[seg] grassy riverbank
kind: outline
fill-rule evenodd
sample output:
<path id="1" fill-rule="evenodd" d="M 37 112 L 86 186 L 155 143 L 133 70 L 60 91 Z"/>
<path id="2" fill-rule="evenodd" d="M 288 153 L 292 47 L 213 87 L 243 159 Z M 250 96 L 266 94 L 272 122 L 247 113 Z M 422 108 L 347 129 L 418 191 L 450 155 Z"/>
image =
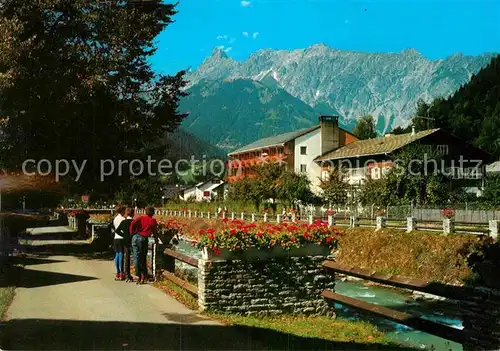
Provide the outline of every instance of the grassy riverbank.
<path id="1" fill-rule="evenodd" d="M 426 280 L 460 285 L 470 279 L 472 271 L 467 262 L 467 258 L 485 240 L 476 235 L 459 234 L 445 235 L 437 233 L 418 231 L 407 233 L 400 230 L 388 229 L 377 231 L 370 228 L 353 228 L 345 230 L 339 242 L 339 249 L 336 259 L 339 263 L 361 267 L 385 273 L 403 275 Z"/>
<path id="2" fill-rule="evenodd" d="M 13 300 L 15 295 L 16 284 L 21 268 L 17 266 L 5 263 L 0 266 L 0 317 L 1 315 L 0 324 L 0 348 L 3 344 L 4 338 L 4 330 L 3 326 L 7 311 Z"/>
<path id="3" fill-rule="evenodd" d="M 214 314 L 207 314 L 212 318 L 219 321 L 224 324 L 233 326 L 252 327 L 289 334 L 291 338 L 298 337 L 313 340 L 324 340 L 335 343 L 339 343 L 339 348 L 384 349 L 400 349 L 400 346 L 392 342 L 380 331 L 376 327 L 369 323 L 358 321 L 349 321 L 341 319 L 333 319 L 325 317 L 316 317 L 294 316 L 289 315 L 268 317 L 250 317 L 238 315 Z M 162 281 L 154 284 L 156 287 L 161 289 L 175 298 L 193 310 L 197 310 L 198 306 L 196 298 L 191 295 L 185 290 L 169 281 Z M 262 341 L 275 346 L 280 349 L 285 345 L 279 344 L 282 340 L 268 340 L 263 337 Z M 345 346 L 349 345 L 353 347 Z"/>

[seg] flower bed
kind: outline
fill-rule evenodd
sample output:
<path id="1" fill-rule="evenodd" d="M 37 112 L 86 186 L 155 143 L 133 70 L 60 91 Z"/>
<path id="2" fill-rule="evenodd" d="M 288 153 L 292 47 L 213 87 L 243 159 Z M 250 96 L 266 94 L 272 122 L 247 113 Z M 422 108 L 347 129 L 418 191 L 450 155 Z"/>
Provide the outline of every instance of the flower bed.
<path id="1" fill-rule="evenodd" d="M 92 223 L 109 223 L 111 220 L 112 216 L 109 214 L 90 214 L 89 222 Z"/>
<path id="2" fill-rule="evenodd" d="M 86 219 L 90 218 L 89 214 L 84 210 L 74 210 L 68 213 L 68 217 L 77 217 L 81 218 L 85 217 Z"/>
<path id="3" fill-rule="evenodd" d="M 228 252 L 237 253 L 252 251 L 257 255 L 256 250 L 272 252 L 276 255 L 289 255 L 291 251 L 301 253 L 297 249 L 315 251 L 314 247 L 321 247 L 320 251 L 323 253 L 336 248 L 341 233 L 337 228 L 329 227 L 326 222 L 318 221 L 310 225 L 306 224 L 284 223 L 279 224 L 265 223 L 246 223 L 240 220 L 204 221 L 197 224 L 202 227 L 196 231 L 196 226 L 186 220 L 172 219 L 160 222 L 166 230 L 173 230 L 182 235 L 188 237 L 192 240 L 191 244 L 204 251 L 206 256 L 227 254 Z"/>

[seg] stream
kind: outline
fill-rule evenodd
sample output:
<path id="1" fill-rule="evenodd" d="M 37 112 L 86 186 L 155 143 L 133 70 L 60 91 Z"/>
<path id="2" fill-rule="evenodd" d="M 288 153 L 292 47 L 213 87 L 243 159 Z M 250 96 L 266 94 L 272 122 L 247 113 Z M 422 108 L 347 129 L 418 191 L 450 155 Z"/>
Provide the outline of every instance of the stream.
<path id="1" fill-rule="evenodd" d="M 423 318 L 451 326 L 462 330 L 462 322 L 459 317 L 453 314 L 452 309 L 447 308 L 445 312 L 438 308 L 439 302 L 435 303 L 423 300 L 417 301 L 411 298 L 411 294 L 403 290 L 388 288 L 379 285 L 367 284 L 360 281 L 345 281 L 338 279 L 335 286 L 335 292 L 371 303 L 387 307 L 415 315 L 419 315 Z M 339 317 L 349 320 L 364 320 L 374 324 L 392 340 L 399 343 L 425 349 L 461 351 L 462 345 L 454 342 L 383 319 L 368 316 L 336 303 L 336 312 Z M 176 247 L 178 251 L 186 255 L 199 259 L 201 258 L 201 252 L 184 241 L 180 241 Z M 194 268 L 177 260 L 176 264 L 179 268 L 189 270 Z"/>

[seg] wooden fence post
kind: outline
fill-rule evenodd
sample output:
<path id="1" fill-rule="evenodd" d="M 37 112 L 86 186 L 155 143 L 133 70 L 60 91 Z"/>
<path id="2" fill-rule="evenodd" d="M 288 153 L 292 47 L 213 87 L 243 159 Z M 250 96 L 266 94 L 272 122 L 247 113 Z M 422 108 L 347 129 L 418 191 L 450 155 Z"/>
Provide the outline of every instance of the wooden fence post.
<path id="1" fill-rule="evenodd" d="M 267 222 L 267 213 L 264 213 L 263 217 L 263 221 L 266 222 Z"/>
<path id="2" fill-rule="evenodd" d="M 382 216 L 377 216 L 376 219 L 376 230 L 380 230 L 386 227 L 386 218 Z"/>
<path id="3" fill-rule="evenodd" d="M 492 238 L 496 239 L 498 236 L 499 231 L 500 227 L 500 221 L 498 220 L 490 220 L 489 223 L 489 234 Z"/>
<path id="4" fill-rule="evenodd" d="M 244 214 L 244 212 L 241 212 L 241 220 L 244 220 L 245 219 Z"/>
<path id="5" fill-rule="evenodd" d="M 281 222 L 281 215 L 277 214 L 276 221 L 278 224 Z"/>
<path id="6" fill-rule="evenodd" d="M 231 214 L 231 220 L 235 220 L 235 214 L 233 211 Z"/>
<path id="7" fill-rule="evenodd" d="M 313 215 L 310 214 L 308 217 L 308 221 L 311 226 L 313 223 Z"/>
<path id="8" fill-rule="evenodd" d="M 444 218 L 443 221 L 443 230 L 444 234 L 450 234 L 454 232 L 454 223 L 453 219 L 449 218 Z"/>
<path id="9" fill-rule="evenodd" d="M 329 215 L 328 218 L 328 226 L 330 227 L 335 225 L 335 220 L 333 216 L 331 215 Z"/>
<path id="10" fill-rule="evenodd" d="M 355 216 L 351 216 L 350 219 L 350 226 L 351 228 L 358 227 L 359 227 L 359 219 Z"/>
<path id="11" fill-rule="evenodd" d="M 407 217 L 407 230 L 405 231 L 410 232 L 416 230 L 417 230 L 417 222 L 416 218 L 412 217 Z"/>
<path id="12" fill-rule="evenodd" d="M 294 212 L 292 215 L 292 222 L 294 222 L 295 224 L 296 220 L 296 215 Z"/>
<path id="13" fill-rule="evenodd" d="M 251 216 L 251 222 L 255 222 L 255 214 L 252 213 Z"/>

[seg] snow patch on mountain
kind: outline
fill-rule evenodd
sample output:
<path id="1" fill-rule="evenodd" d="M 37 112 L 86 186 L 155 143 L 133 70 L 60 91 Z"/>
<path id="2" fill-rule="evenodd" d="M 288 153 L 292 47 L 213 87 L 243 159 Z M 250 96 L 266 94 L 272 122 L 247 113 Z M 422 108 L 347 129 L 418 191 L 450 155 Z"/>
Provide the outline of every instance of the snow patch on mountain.
<path id="1" fill-rule="evenodd" d="M 413 48 L 396 53 L 368 53 L 336 50 L 323 44 L 317 44 L 304 49 L 286 50 L 260 50 L 252 54 L 244 61 L 236 61 L 231 58 L 221 49 L 217 49 L 194 71 L 186 75 L 190 88 L 203 80 L 215 81 L 230 78 L 258 80 L 266 85 L 283 88 L 291 95 L 314 107 L 321 104 L 339 112 L 346 121 L 355 120 L 367 114 L 372 114 L 377 121 L 382 117 L 384 123 L 376 123 L 386 130 L 399 125 L 406 125 L 415 111 L 418 100 L 430 101 L 435 98 L 448 96 L 469 80 L 472 75 L 488 64 L 494 54 L 486 54 L 478 56 L 468 56 L 461 54 L 455 54 L 445 59 L 429 60 Z"/>

